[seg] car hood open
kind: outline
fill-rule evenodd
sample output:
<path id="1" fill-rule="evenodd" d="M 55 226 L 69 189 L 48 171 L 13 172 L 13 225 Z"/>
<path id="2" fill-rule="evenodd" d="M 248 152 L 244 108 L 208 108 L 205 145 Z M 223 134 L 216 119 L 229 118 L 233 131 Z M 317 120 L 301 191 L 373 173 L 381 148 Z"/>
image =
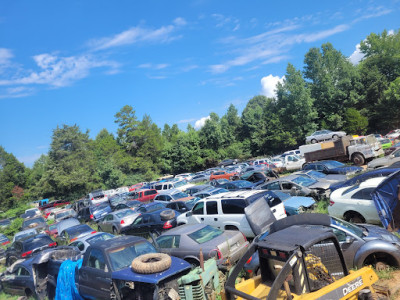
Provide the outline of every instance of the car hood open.
<path id="1" fill-rule="evenodd" d="M 125 268 L 118 271 L 112 272 L 111 278 L 113 279 L 127 281 L 140 282 L 152 284 L 157 284 L 161 281 L 167 278 L 186 270 L 190 270 L 191 267 L 189 263 L 181 259 L 171 256 L 171 260 L 172 260 L 170 268 L 162 272 L 151 274 L 142 274 L 134 272 L 130 267 Z"/>
<path id="2" fill-rule="evenodd" d="M 247 220 L 252 230 L 256 236 L 266 231 L 269 227 L 276 219 L 271 210 L 269 206 L 265 197 L 262 197 L 252 203 L 244 209 Z"/>
<path id="3" fill-rule="evenodd" d="M 400 170 L 391 175 L 385 180 L 380 183 L 377 187 L 371 194 L 379 216 L 384 227 L 399 230 L 400 226 L 400 206 L 398 197 L 400 180 Z"/>

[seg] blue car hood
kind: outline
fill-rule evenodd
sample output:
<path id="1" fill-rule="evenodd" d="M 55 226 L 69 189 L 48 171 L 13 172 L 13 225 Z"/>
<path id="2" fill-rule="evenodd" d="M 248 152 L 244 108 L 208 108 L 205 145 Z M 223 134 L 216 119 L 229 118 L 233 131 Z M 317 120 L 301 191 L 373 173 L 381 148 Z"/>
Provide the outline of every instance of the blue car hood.
<path id="1" fill-rule="evenodd" d="M 340 188 L 353 185 L 364 181 L 370 178 L 384 176 L 388 176 L 396 171 L 400 170 L 396 168 L 383 168 L 381 169 L 373 170 L 363 174 L 361 174 L 350 179 L 342 182 L 336 183 L 331 185 L 330 188 L 332 192 L 337 189 Z"/>
<path id="2" fill-rule="evenodd" d="M 400 245 L 400 238 L 390 232 L 384 228 L 375 225 L 367 224 L 358 224 L 359 227 L 365 228 L 368 232 L 367 236 L 363 237 L 364 240 L 367 241 L 378 239 L 380 239 L 393 243 Z"/>
<path id="3" fill-rule="evenodd" d="M 316 203 L 315 202 L 314 199 L 310 197 L 296 196 L 294 196 L 284 200 L 284 206 L 287 207 L 291 207 L 297 209 L 303 206 L 303 207 L 307 208 L 311 206 Z"/>
<path id="4" fill-rule="evenodd" d="M 157 284 L 161 281 L 165 279 L 183 271 L 188 270 L 191 268 L 190 264 L 183 260 L 175 257 L 171 256 L 172 263 L 170 268 L 162 272 L 151 274 L 142 274 L 134 272 L 130 267 L 125 268 L 118 271 L 112 272 L 112 279 L 128 281 L 148 283 L 151 284 Z"/>
<path id="5" fill-rule="evenodd" d="M 400 171 L 397 171 L 390 176 L 380 184 L 378 186 L 371 194 L 379 216 L 384 227 L 387 229 L 393 218 L 393 214 L 397 205 L 399 205 L 398 195 L 400 180 Z M 394 216 L 398 220 L 400 216 Z"/>
<path id="6" fill-rule="evenodd" d="M 342 166 L 344 167 L 332 168 L 334 169 L 329 169 L 330 173 L 339 174 L 346 174 L 354 172 L 358 172 L 362 170 L 362 168 L 361 167 L 353 166 Z"/>

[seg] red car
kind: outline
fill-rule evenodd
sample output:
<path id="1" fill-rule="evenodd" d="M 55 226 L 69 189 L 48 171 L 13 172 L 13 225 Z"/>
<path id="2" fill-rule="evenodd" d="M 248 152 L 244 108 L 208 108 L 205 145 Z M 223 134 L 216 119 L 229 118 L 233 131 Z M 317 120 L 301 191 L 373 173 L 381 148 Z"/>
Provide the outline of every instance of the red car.
<path id="1" fill-rule="evenodd" d="M 136 184 L 135 184 L 129 187 L 129 192 L 135 191 L 135 190 L 139 189 L 144 186 L 145 183 L 138 183 Z"/>
<path id="2" fill-rule="evenodd" d="M 212 173 L 210 177 L 210 181 L 220 179 L 226 179 L 231 180 L 235 177 L 239 176 L 237 172 L 234 172 L 230 173 L 226 171 L 220 170 Z"/>
<path id="3" fill-rule="evenodd" d="M 136 192 L 135 193 L 132 197 L 128 198 L 131 200 L 137 200 L 141 202 L 152 202 L 157 194 L 158 194 L 158 191 L 154 189 L 147 189 L 143 190 L 140 190 Z"/>
<path id="4" fill-rule="evenodd" d="M 55 236 L 56 238 L 58 234 L 57 227 L 57 223 L 55 223 L 51 225 L 48 225 L 45 231 L 45 233 L 51 237 L 55 238 Z"/>

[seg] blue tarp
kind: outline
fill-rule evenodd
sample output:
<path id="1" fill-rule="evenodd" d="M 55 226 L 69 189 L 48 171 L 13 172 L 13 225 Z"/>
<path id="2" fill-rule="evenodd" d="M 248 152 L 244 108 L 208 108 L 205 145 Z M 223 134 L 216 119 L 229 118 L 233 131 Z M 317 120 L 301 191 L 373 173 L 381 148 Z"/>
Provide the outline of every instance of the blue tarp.
<path id="1" fill-rule="evenodd" d="M 400 176 L 400 171 L 397 171 L 390 176 L 379 185 L 371 194 L 379 216 L 385 228 L 389 228 L 390 223 L 393 228 L 399 228 L 399 225 L 393 223 L 397 223 L 400 217 L 398 214 L 398 208 L 396 208 L 399 204 L 399 198 Z"/>
<path id="2" fill-rule="evenodd" d="M 75 273 L 76 267 L 81 268 L 82 263 L 84 259 L 79 259 L 81 260 L 75 261 L 67 260 L 62 263 L 58 274 L 56 291 L 55 300 L 63 300 L 67 299 L 80 300 L 84 300 L 79 294 L 79 292 L 75 284 Z"/>

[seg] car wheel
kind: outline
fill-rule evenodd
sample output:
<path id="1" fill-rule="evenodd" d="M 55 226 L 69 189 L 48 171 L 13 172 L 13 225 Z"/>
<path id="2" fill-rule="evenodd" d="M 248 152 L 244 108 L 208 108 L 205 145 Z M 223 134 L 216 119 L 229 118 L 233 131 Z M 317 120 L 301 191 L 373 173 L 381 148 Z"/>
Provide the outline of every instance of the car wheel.
<path id="1" fill-rule="evenodd" d="M 118 233 L 118 231 L 114 226 L 112 231 L 114 235 L 117 235 Z"/>
<path id="2" fill-rule="evenodd" d="M 317 140 L 316 139 L 312 139 L 311 142 L 311 144 L 313 144 L 317 143 Z"/>
<path id="3" fill-rule="evenodd" d="M 335 134 L 332 136 L 333 141 L 334 140 L 338 140 L 339 138 L 339 136 Z"/>
<path id="4" fill-rule="evenodd" d="M 344 217 L 345 220 L 351 223 L 365 223 L 365 220 L 363 216 L 358 213 L 354 212 L 349 212 L 345 214 Z"/>
<path id="5" fill-rule="evenodd" d="M 103 231 L 101 227 L 98 225 L 98 229 L 99 233 L 101 231 Z"/>
<path id="6" fill-rule="evenodd" d="M 355 153 L 352 157 L 352 161 L 355 165 L 359 166 L 364 164 L 365 162 L 365 160 L 362 154 L 358 153 Z"/>

